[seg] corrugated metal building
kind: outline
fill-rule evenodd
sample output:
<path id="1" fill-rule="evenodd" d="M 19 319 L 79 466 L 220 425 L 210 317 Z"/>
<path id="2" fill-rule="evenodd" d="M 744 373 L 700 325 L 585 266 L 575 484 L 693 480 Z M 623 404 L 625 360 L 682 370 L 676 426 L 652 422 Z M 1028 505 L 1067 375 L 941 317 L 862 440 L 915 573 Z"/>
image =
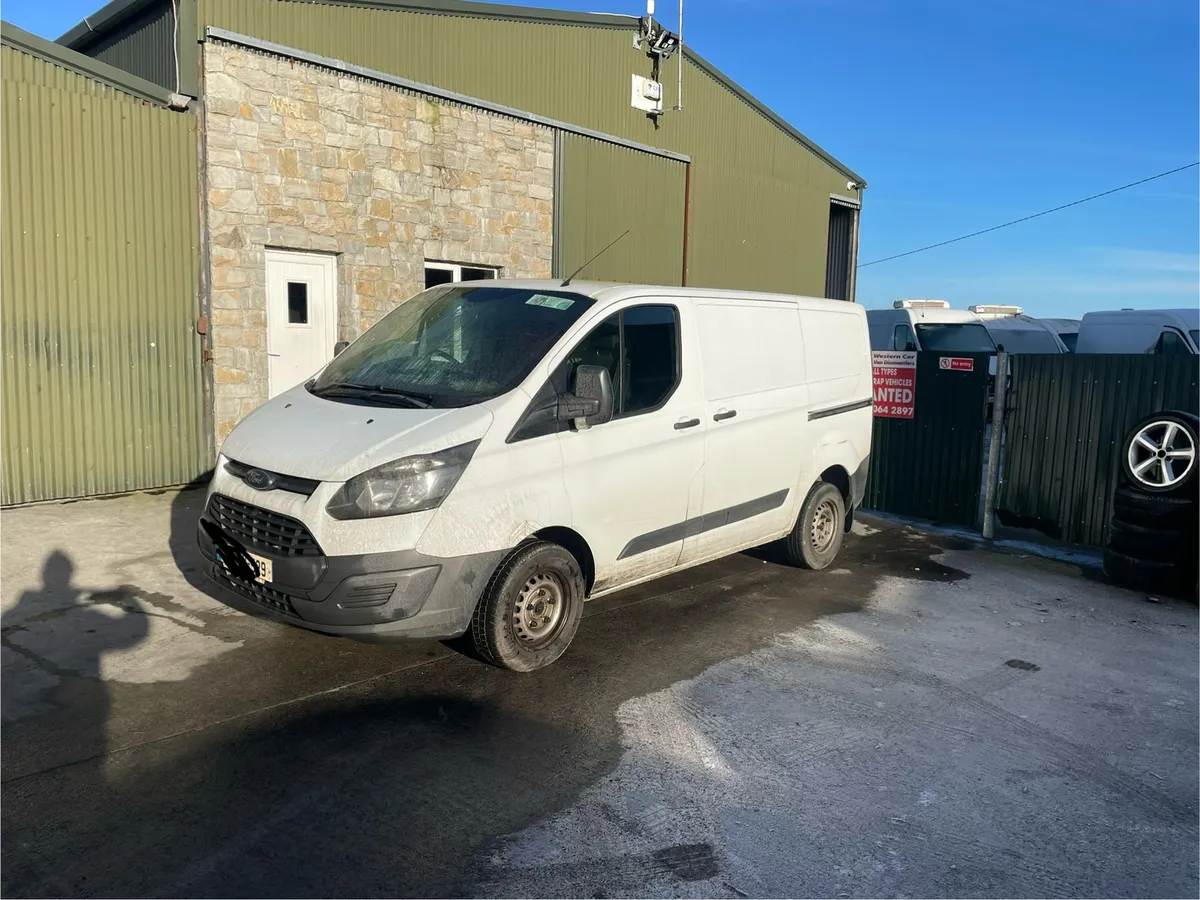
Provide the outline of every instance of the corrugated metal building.
<path id="1" fill-rule="evenodd" d="M 685 47 L 684 111 L 664 114 L 656 123 L 629 105 L 630 74 L 651 75 L 651 61 L 631 44 L 640 21 L 633 17 L 569 13 L 453 0 L 177 0 L 177 29 L 166 28 L 173 0 L 118 0 L 59 39 L 63 44 L 190 94 L 197 95 L 196 44 L 214 27 L 419 82 L 689 156 L 686 283 L 711 287 L 737 287 L 823 296 L 827 285 L 850 280 L 851 242 L 837 240 L 847 225 L 837 205 L 831 218 L 831 196 L 856 205 L 862 193 L 846 186 L 865 181 L 762 105 L 690 48 Z M 653 273 L 627 270 L 618 256 L 588 275 L 631 282 Z M 680 259 L 676 283 L 684 279 L 682 235 L 671 234 L 659 244 Z M 675 61 L 668 61 L 661 74 L 668 107 L 675 102 Z M 847 275 L 827 279 L 830 219 L 840 257 L 832 265 Z M 588 196 L 589 204 L 563 202 L 564 216 L 588 216 L 597 198 Z M 564 268 L 577 261 L 575 251 L 561 256 Z"/>
<path id="2" fill-rule="evenodd" d="M 201 346 L 194 329 L 199 310 L 199 223 L 196 184 L 196 116 L 167 109 L 166 89 L 8 26 L 0 30 L 4 112 L 0 123 L 0 289 L 3 359 L 3 481 L 0 499 L 4 504 L 117 492 L 187 482 L 209 466 L 209 443 L 201 381 Z"/>
<path id="3" fill-rule="evenodd" d="M 50 86 L 82 98 L 126 124 L 113 144 L 71 131 L 61 101 L 50 100 L 38 126 L 4 115 L 5 504 L 180 483 L 196 475 L 237 420 L 330 355 L 333 339 L 350 339 L 427 283 L 459 278 L 566 275 L 621 233 L 630 232 L 582 273 L 588 279 L 755 289 L 852 299 L 862 179 L 751 97 L 688 47 L 683 54 L 683 108 L 677 111 L 676 58 L 661 63 L 633 44 L 648 20 L 442 0 L 116 0 L 63 36 L 55 47 L 5 26 L 5 89 L 32 94 L 38 71 L 71 73 L 79 84 Z M 653 117 L 631 106 L 630 78 L 656 76 L 663 82 L 665 113 Z M 46 403 L 48 380 L 38 365 L 55 375 L 62 400 Z M 101 371 L 119 356 L 128 369 L 122 382 Z M 184 445 L 164 449 L 158 436 L 165 428 Z M 80 285 L 104 298 L 83 303 Z M 304 328 L 316 343 L 295 349 Z M 160 341 L 154 315 L 171 327 Z M 169 110 L 193 97 L 187 113 Z"/>

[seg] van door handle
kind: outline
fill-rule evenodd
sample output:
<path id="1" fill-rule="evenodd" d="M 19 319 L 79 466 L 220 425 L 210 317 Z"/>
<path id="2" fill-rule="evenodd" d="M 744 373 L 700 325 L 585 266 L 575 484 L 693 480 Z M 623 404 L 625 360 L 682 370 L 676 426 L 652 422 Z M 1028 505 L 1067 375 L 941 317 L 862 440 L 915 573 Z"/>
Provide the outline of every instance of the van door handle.
<path id="1" fill-rule="evenodd" d="M 696 418 L 691 418 L 689 419 L 679 419 L 674 425 L 674 430 L 682 430 L 694 427 L 700 425 L 700 419 Z"/>
<path id="2" fill-rule="evenodd" d="M 733 418 L 738 414 L 735 410 L 722 409 L 712 416 L 714 421 L 721 421 Z"/>

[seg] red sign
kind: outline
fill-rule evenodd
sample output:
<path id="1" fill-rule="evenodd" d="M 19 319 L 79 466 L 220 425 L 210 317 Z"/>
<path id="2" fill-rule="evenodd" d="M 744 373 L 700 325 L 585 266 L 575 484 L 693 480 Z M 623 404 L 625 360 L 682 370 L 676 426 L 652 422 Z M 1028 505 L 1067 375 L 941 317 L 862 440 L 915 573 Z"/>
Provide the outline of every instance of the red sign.
<path id="1" fill-rule="evenodd" d="M 943 370 L 964 371 L 973 371 L 974 364 L 974 360 L 970 358 L 939 357 L 939 369 Z"/>
<path id="2" fill-rule="evenodd" d="M 917 353 L 913 352 L 883 351 L 873 351 L 873 389 L 874 397 L 873 412 L 875 416 L 912 419 L 914 415 Z"/>

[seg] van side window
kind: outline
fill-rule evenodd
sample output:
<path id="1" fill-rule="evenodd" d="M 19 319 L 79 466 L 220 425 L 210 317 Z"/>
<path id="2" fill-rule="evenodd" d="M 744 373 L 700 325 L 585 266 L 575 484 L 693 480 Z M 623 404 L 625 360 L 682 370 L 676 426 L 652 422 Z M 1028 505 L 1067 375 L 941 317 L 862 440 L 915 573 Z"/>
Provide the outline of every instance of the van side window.
<path id="1" fill-rule="evenodd" d="M 1157 355 L 1191 355 L 1191 351 L 1182 335 L 1172 329 L 1164 329 L 1151 352 Z"/>
<path id="2" fill-rule="evenodd" d="M 917 349 L 914 335 L 911 326 L 907 324 L 901 324 L 895 326 L 893 334 L 893 350 L 909 352 Z"/>
<path id="3" fill-rule="evenodd" d="M 612 378 L 615 404 L 614 418 L 651 410 L 662 404 L 673 391 L 679 380 L 678 322 L 676 308 L 664 305 L 646 305 L 627 309 L 606 319 L 578 344 L 552 378 L 556 387 L 563 392 L 570 390 L 575 370 L 580 364 L 601 365 L 608 369 Z"/>
<path id="4" fill-rule="evenodd" d="M 652 410 L 663 404 L 675 390 L 681 378 L 678 315 L 676 307 L 664 305 L 647 305 L 627 309 L 606 318 L 581 340 L 552 374 L 507 439 L 509 443 L 568 430 L 568 423 L 557 420 L 557 398 L 571 390 L 575 371 L 581 365 L 599 365 L 609 369 L 614 391 L 614 419 Z"/>
<path id="5" fill-rule="evenodd" d="M 653 409 L 664 403 L 678 382 L 679 368 L 678 323 L 676 309 L 668 306 L 643 306 L 625 310 L 622 314 L 622 376 L 617 394 L 621 401 L 618 415 L 628 415 Z"/>

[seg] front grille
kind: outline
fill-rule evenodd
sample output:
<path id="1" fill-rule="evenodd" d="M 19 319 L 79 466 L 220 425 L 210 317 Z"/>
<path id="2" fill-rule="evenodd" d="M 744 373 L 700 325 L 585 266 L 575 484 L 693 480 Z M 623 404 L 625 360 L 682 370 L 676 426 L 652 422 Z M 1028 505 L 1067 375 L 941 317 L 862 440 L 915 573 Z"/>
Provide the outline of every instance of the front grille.
<path id="1" fill-rule="evenodd" d="M 280 490 L 288 492 L 311 496 L 320 485 L 320 481 L 263 470 L 271 480 L 272 485 L 264 490 Z M 248 484 L 245 480 L 247 474 L 256 468 L 232 459 L 227 461 L 225 468 L 228 473 Z M 260 489 L 255 485 L 248 485 L 255 488 Z"/>
<path id="2" fill-rule="evenodd" d="M 287 595 L 264 584 L 243 580 L 232 575 L 219 564 L 214 569 L 221 582 L 239 596 L 257 605 L 293 618 L 299 618 Z"/>
<path id="3" fill-rule="evenodd" d="M 219 494 L 214 494 L 209 506 L 209 515 L 221 529 L 236 539 L 252 548 L 287 557 L 309 557 L 322 555 L 321 549 L 304 524 L 295 519 Z"/>

